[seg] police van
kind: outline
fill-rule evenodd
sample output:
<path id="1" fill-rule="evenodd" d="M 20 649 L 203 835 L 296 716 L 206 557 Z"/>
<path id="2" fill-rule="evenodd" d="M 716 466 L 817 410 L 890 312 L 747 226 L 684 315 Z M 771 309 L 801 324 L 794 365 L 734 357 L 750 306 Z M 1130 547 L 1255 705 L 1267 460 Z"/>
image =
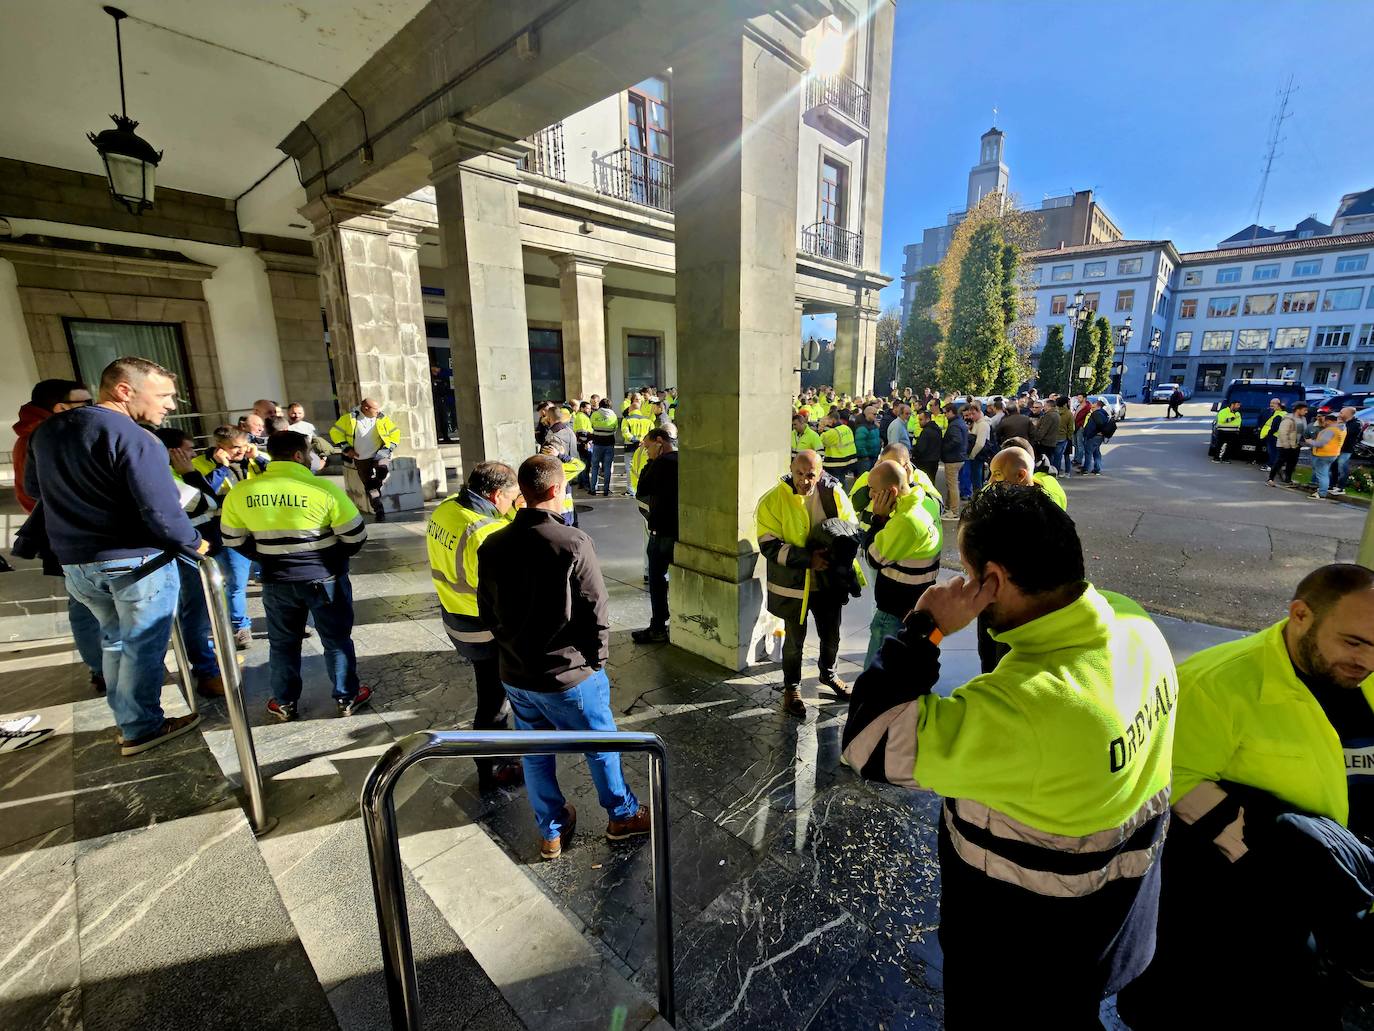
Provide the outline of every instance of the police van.
<path id="1" fill-rule="evenodd" d="M 1285 412 L 1291 412 L 1296 404 L 1306 402 L 1306 391 L 1302 383 L 1286 379 L 1237 379 L 1230 382 L 1221 401 L 1212 406 L 1212 412 L 1218 412 L 1238 400 L 1241 404 L 1241 424 L 1236 449 L 1242 454 L 1266 451 L 1266 445 L 1259 440 L 1259 428 L 1270 412 L 1270 401 L 1276 397 L 1282 402 Z"/>

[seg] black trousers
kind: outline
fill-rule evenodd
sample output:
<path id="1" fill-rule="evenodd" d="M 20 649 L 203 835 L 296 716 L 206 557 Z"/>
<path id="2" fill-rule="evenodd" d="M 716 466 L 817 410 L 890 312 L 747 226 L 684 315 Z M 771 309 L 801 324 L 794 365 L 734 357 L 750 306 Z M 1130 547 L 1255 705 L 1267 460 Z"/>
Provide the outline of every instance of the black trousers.
<path id="1" fill-rule="evenodd" d="M 807 610 L 810 617 L 815 623 L 820 639 L 819 671 L 822 682 L 834 678 L 839 646 L 841 616 L 844 600 L 843 596 L 834 592 L 813 592 L 810 596 Z M 807 632 L 806 620 L 795 622 L 789 619 L 784 619 L 785 633 L 783 652 L 783 674 L 785 687 L 797 687 L 801 681 L 802 652 Z"/>
<path id="2" fill-rule="evenodd" d="M 354 463 L 355 469 L 372 504 L 374 510 L 380 507 L 381 488 L 389 475 L 390 468 L 389 459 L 356 459 Z"/>
<path id="3" fill-rule="evenodd" d="M 669 568 L 673 559 L 675 541 L 671 538 L 651 533 L 646 545 L 646 554 L 648 565 L 648 581 L 651 606 L 651 628 L 667 630 L 669 625 Z"/>
<path id="4" fill-rule="evenodd" d="M 1181 418 L 1181 413 L 1178 406 L 1171 401 L 1168 405 L 1168 410 L 1166 413 L 1166 419 L 1171 418 Z"/>
<path id="5" fill-rule="evenodd" d="M 913 466 L 926 474 L 933 482 L 938 468 L 938 462 L 919 462 L 913 461 Z"/>
<path id="6" fill-rule="evenodd" d="M 1293 474 L 1298 461 L 1300 448 L 1285 448 L 1279 447 L 1277 451 L 1277 457 L 1269 470 L 1269 479 L 1277 481 L 1279 477 L 1278 473 L 1282 472 L 1282 482 L 1291 483 Z"/>
<path id="7" fill-rule="evenodd" d="M 471 660 L 475 674 L 477 703 L 472 725 L 472 730 L 509 730 L 508 720 L 509 708 L 499 669 L 499 661 L 494 649 L 490 658 Z M 489 758 L 474 759 L 481 778 L 489 776 L 497 760 Z"/>

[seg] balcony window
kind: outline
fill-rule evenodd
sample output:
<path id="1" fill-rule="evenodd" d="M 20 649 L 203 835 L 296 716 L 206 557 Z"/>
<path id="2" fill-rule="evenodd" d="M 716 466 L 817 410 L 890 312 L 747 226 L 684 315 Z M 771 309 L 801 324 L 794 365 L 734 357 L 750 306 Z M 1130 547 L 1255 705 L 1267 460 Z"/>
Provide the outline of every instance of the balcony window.
<path id="1" fill-rule="evenodd" d="M 524 171 L 540 176 L 566 182 L 564 137 L 563 123 L 559 122 L 536 133 L 526 140 L 535 149 L 520 160 L 519 167 Z"/>
<path id="2" fill-rule="evenodd" d="M 822 158 L 819 186 L 818 209 L 818 221 L 827 225 L 843 227 L 846 223 L 848 192 L 848 166 L 828 156 Z"/>
<path id="3" fill-rule="evenodd" d="M 627 144 L 631 150 L 665 161 L 672 161 L 671 125 L 667 82 L 660 78 L 654 77 L 645 80 L 629 90 L 627 94 L 628 110 L 628 129 Z"/>
<path id="4" fill-rule="evenodd" d="M 592 154 L 594 185 L 597 192 L 603 195 L 651 207 L 668 212 L 672 212 L 673 163 L 625 147 L 606 155 Z"/>
<path id="5" fill-rule="evenodd" d="M 1208 318 L 1221 318 L 1234 317 L 1239 310 L 1240 298 L 1236 296 L 1229 296 L 1225 297 L 1214 297 L 1209 300 L 1208 311 Z"/>
<path id="6" fill-rule="evenodd" d="M 1355 287 L 1351 288 L 1327 289 L 1322 304 L 1322 311 L 1349 310 L 1359 308 L 1363 295 L 1363 287 Z"/>
<path id="7" fill-rule="evenodd" d="M 837 17 L 830 17 L 823 22 L 813 59 L 811 73 L 807 76 L 803 121 L 846 146 L 866 136 L 869 125 L 871 101 L 869 91 L 855 81 L 855 40 L 854 15 L 842 5 L 836 5 Z"/>
<path id="8" fill-rule="evenodd" d="M 1249 295 L 1245 297 L 1243 311 L 1244 315 L 1271 315 L 1276 311 L 1278 298 L 1276 294 L 1261 294 L 1259 295 Z"/>
<path id="9" fill-rule="evenodd" d="M 1305 313 L 1315 311 L 1318 297 L 1318 291 L 1296 291 L 1284 293 L 1281 309 L 1282 313 Z"/>
<path id="10" fill-rule="evenodd" d="M 1274 350 L 1285 349 L 1306 349 L 1311 330 L 1307 327 L 1286 327 L 1277 330 L 1274 346 Z"/>
<path id="11" fill-rule="evenodd" d="M 800 249 L 803 253 L 836 261 L 859 268 L 863 260 L 862 235 L 848 230 L 840 226 L 824 222 L 819 222 L 802 229 Z"/>
<path id="12" fill-rule="evenodd" d="M 1230 330 L 1214 330 L 1204 332 L 1201 344 L 1201 351 L 1225 351 L 1230 349 L 1234 332 Z"/>

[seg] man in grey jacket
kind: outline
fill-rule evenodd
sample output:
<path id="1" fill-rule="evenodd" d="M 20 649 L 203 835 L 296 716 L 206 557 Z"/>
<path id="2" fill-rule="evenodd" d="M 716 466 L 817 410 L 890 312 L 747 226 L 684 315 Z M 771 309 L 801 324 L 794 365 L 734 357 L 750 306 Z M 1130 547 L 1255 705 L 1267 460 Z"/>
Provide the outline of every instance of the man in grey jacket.
<path id="1" fill-rule="evenodd" d="M 1309 408 L 1306 403 L 1300 402 L 1294 406 L 1292 412 L 1283 418 L 1277 431 L 1277 457 L 1274 463 L 1270 466 L 1267 485 L 1274 487 L 1278 485 L 1276 478 L 1282 471 L 1282 483 L 1292 484 L 1292 476 L 1298 460 L 1298 454 L 1307 434 L 1306 418 Z"/>

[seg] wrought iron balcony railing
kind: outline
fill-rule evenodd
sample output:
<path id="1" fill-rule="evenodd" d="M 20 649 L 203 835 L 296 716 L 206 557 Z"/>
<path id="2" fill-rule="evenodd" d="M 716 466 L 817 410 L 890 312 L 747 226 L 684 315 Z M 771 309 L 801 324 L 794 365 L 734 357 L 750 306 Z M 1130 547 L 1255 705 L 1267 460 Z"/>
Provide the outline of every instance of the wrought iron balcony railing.
<path id="1" fill-rule="evenodd" d="M 808 77 L 806 89 L 806 110 L 827 105 L 837 110 L 866 129 L 869 125 L 870 109 L 870 92 L 847 76 L 837 73 L 828 75 L 812 75 Z"/>
<path id="2" fill-rule="evenodd" d="M 593 151 L 594 187 L 600 194 L 644 205 L 669 213 L 673 210 L 673 164 L 625 146 L 606 155 L 598 156 Z"/>
<path id="3" fill-rule="evenodd" d="M 856 267 L 863 266 L 863 239 L 861 234 L 830 223 L 818 222 L 803 229 L 801 236 L 801 250 L 806 254 L 833 260 Z"/>
<path id="4" fill-rule="evenodd" d="M 530 136 L 527 140 L 534 148 L 532 153 L 521 159 L 519 166 L 524 170 L 536 175 L 566 183 L 565 154 L 563 125 L 561 121 Z"/>

